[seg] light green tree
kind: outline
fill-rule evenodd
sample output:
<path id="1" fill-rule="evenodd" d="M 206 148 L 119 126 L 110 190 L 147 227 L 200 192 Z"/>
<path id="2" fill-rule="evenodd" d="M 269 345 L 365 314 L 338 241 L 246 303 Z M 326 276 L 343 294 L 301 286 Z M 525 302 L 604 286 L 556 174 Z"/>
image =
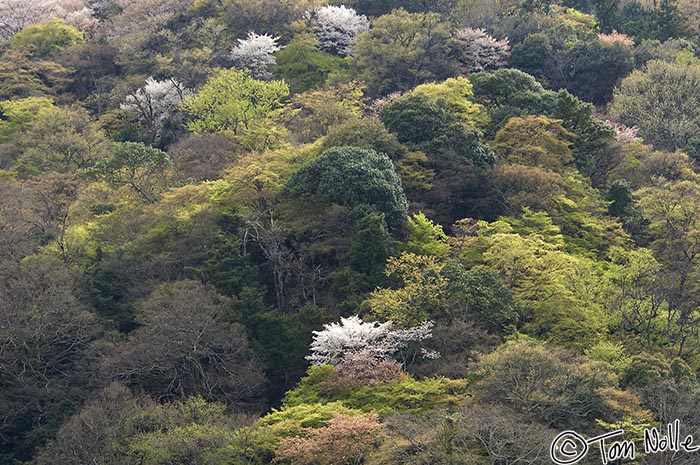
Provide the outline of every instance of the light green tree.
<path id="1" fill-rule="evenodd" d="M 427 255 L 439 257 L 445 257 L 449 250 L 449 245 L 447 242 L 447 235 L 445 234 L 441 225 L 435 223 L 429 219 L 421 212 L 420 212 L 408 218 L 409 235 L 406 244 L 406 249 L 411 252 L 421 255 Z"/>
<path id="2" fill-rule="evenodd" d="M 410 13 L 400 8 L 373 21 L 370 31 L 359 34 L 354 50 L 352 61 L 358 78 L 367 83 L 369 93 L 376 96 L 396 91 L 405 91 L 425 82 L 436 79 L 443 79 L 449 75 L 448 45 L 450 36 L 449 29 L 438 14 L 433 12 L 421 13 Z"/>
<path id="3" fill-rule="evenodd" d="M 697 92 L 700 82 L 700 65 L 696 63 L 676 63 L 658 60 L 652 60 L 646 64 L 644 68 L 636 70 L 622 80 L 620 87 L 615 90 L 609 112 L 613 118 L 629 126 L 639 126 L 640 134 L 646 141 L 670 150 L 684 147 L 693 137 L 697 136 L 697 128 L 700 124 L 700 96 Z"/>
<path id="4" fill-rule="evenodd" d="M 54 18 L 46 22 L 29 26 L 14 35 L 10 41 L 10 48 L 17 50 L 24 50 L 33 56 L 40 57 L 45 57 L 72 45 L 86 41 L 84 35 L 76 28 L 68 25 L 61 19 Z"/>
<path id="5" fill-rule="evenodd" d="M 571 147 L 574 134 L 564 128 L 561 120 L 556 120 L 543 116 L 511 117 L 497 133 L 491 148 L 504 163 L 515 163 L 530 166 L 536 166 L 557 172 L 561 172 L 573 159 Z"/>
<path id="6" fill-rule="evenodd" d="M 0 143 L 9 142 L 14 135 L 30 126 L 44 111 L 53 106 L 53 101 L 45 97 L 27 97 L 29 98 L 11 100 L 0 102 L 0 133 Z"/>
<path id="7" fill-rule="evenodd" d="M 391 257 L 387 262 L 385 274 L 397 278 L 403 284 L 396 289 L 386 288 L 380 288 L 372 292 L 369 298 L 363 304 L 373 316 L 381 320 L 391 320 L 401 327 L 408 327 L 415 326 L 428 319 L 447 316 L 446 304 L 448 280 L 441 273 L 444 265 L 438 262 L 436 257 L 411 253 L 404 253 L 397 257 Z"/>
<path id="8" fill-rule="evenodd" d="M 473 102 L 473 86 L 469 79 L 462 77 L 450 78 L 442 82 L 434 82 L 422 84 L 416 87 L 412 93 L 416 95 L 421 95 L 426 97 L 435 104 L 440 103 L 442 107 L 447 113 L 458 121 L 469 127 L 482 126 L 488 123 L 488 116 L 484 108 L 480 105 Z"/>
<path id="9" fill-rule="evenodd" d="M 281 99 L 289 95 L 289 89 L 285 81 L 262 81 L 252 78 L 249 72 L 233 69 L 219 71 L 209 78 L 202 88 L 194 95 L 185 100 L 182 107 L 185 111 L 193 116 L 193 120 L 188 124 L 188 128 L 194 132 L 208 132 L 231 131 L 235 134 L 239 135 L 252 129 L 254 124 L 262 122 L 277 113 L 282 107 Z"/>

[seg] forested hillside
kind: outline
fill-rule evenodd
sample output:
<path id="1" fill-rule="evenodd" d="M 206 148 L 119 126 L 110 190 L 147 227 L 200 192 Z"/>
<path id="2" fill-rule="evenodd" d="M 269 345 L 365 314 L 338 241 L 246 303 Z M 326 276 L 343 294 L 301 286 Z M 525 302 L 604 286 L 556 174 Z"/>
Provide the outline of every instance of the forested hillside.
<path id="1" fill-rule="evenodd" d="M 695 0 L 351 0 L 344 4 L 315 0 L 0 0 L 0 463 L 10 465 L 440 465 L 533 465 L 550 463 L 550 444 L 560 431 L 572 430 L 589 437 L 624 428 L 624 439 L 640 442 L 644 429 L 680 420 L 686 432 L 697 434 L 700 423 L 700 8 Z M 668 452 L 611 463 L 695 464 L 697 454 Z M 602 463 L 595 446 L 583 464 Z"/>

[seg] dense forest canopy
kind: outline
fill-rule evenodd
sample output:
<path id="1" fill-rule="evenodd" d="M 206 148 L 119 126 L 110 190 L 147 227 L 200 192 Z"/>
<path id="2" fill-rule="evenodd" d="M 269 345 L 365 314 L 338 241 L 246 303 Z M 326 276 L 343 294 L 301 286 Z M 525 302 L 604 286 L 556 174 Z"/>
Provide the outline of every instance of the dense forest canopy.
<path id="1" fill-rule="evenodd" d="M 0 463 L 11 465 L 233 465 L 546 464 L 551 441 L 559 431 L 574 430 L 589 437 L 624 428 L 626 440 L 641 441 L 643 429 L 680 420 L 691 430 L 700 423 L 700 167 L 700 6 L 693 0 L 349 0 L 343 4 L 317 0 L 0 0 Z M 648 454 L 632 463 L 671 464 L 665 454 Z M 677 454 L 672 464 L 698 463 L 692 454 Z M 599 463 L 593 453 L 583 463 Z"/>

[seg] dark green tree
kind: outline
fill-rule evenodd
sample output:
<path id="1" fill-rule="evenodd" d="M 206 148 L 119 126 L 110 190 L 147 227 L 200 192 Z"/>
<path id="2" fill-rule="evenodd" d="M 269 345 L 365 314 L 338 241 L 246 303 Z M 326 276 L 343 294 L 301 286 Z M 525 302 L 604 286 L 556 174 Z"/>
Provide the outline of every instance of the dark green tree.
<path id="1" fill-rule="evenodd" d="M 352 207 L 365 204 L 373 207 L 378 211 L 386 215 L 388 225 L 392 228 L 396 228 L 405 221 L 408 205 L 400 180 L 391 161 L 387 155 L 354 147 L 335 147 L 328 150 L 295 173 L 283 189 L 283 195 L 297 197 L 304 194 L 316 195 L 326 202 Z"/>
<path id="2" fill-rule="evenodd" d="M 157 199 L 157 193 L 162 186 L 164 175 L 164 169 L 170 165 L 170 159 L 166 153 L 156 148 L 148 146 L 140 142 L 122 142 L 117 145 L 112 156 L 99 161 L 91 170 L 93 174 L 116 186 L 125 185 L 131 187 L 145 202 L 154 203 Z"/>

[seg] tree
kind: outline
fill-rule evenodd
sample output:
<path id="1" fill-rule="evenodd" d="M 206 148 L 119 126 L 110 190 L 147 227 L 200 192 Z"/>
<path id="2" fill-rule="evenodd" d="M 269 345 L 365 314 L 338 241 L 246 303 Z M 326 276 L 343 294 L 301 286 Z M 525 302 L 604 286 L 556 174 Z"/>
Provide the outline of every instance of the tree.
<path id="1" fill-rule="evenodd" d="M 700 318 L 696 305 L 700 300 L 700 277 L 697 270 L 697 265 L 700 258 L 700 217 L 697 212 L 700 207 L 700 191 L 695 180 L 674 180 L 670 181 L 660 178 L 653 184 L 636 192 L 643 217 L 649 221 L 649 229 L 653 240 L 651 246 L 656 258 L 664 266 L 658 274 L 661 279 L 663 289 L 669 308 L 664 322 L 663 334 L 667 344 L 674 345 L 679 357 L 687 353 L 695 353 L 700 349 L 699 340 L 695 328 Z"/>
<path id="2" fill-rule="evenodd" d="M 189 280 L 162 284 L 137 305 L 137 321 L 141 326 L 130 333 L 125 341 L 115 346 L 103 362 L 102 371 L 109 379 L 118 380 L 128 385 L 143 389 L 160 399 L 183 399 L 188 396 L 198 394 L 210 400 L 256 402 L 259 398 L 264 378 L 248 345 L 246 334 L 240 326 L 226 321 L 227 299 L 219 295 L 210 287 L 195 281 Z"/>
<path id="3" fill-rule="evenodd" d="M 360 35 L 355 45 L 352 61 L 358 78 L 367 83 L 369 94 L 373 96 L 385 95 L 397 91 L 405 91 L 427 81 L 444 79 L 451 74 L 450 65 L 447 57 L 449 38 L 448 29 L 437 13 L 410 13 L 401 8 L 376 19 L 371 30 Z"/>
<path id="4" fill-rule="evenodd" d="M 223 132 L 212 134 L 187 134 L 175 144 L 169 148 L 168 153 L 172 160 L 175 174 L 179 179 L 194 182 L 219 179 L 223 170 L 236 160 L 236 156 L 241 150 L 240 146 L 231 135 Z"/>
<path id="5" fill-rule="evenodd" d="M 34 463 L 38 465 L 69 465 L 77 463 L 99 463 L 111 465 L 124 465 L 136 462 L 146 465 L 164 465 L 177 462 L 221 464 L 233 457 L 247 459 L 241 439 L 243 435 L 253 436 L 247 427 L 234 431 L 241 421 L 238 415 L 227 415 L 224 404 L 207 402 L 200 397 L 192 397 L 182 401 L 160 404 L 142 394 L 134 395 L 125 387 L 117 383 L 112 383 L 99 392 L 83 406 L 81 410 L 63 425 L 55 438 L 37 457 Z"/>
<path id="6" fill-rule="evenodd" d="M 481 266 L 468 269 L 456 262 L 449 262 L 442 270 L 448 281 L 447 289 L 451 315 L 455 318 L 460 318 L 465 321 L 473 321 L 492 332 L 502 331 L 508 327 L 517 325 L 521 317 L 520 312 L 514 300 L 511 290 L 504 286 L 495 273 Z"/>
<path id="7" fill-rule="evenodd" d="M 551 111 L 551 107 L 555 105 L 555 93 L 546 91 L 543 87 L 534 77 L 524 72 L 514 69 L 500 69 L 492 73 L 476 73 L 468 76 L 473 86 L 473 92 L 475 100 L 486 107 L 491 117 L 492 126 L 496 128 L 511 116 L 519 116 L 543 114 L 547 114 Z"/>
<path id="8" fill-rule="evenodd" d="M 149 203 L 153 203 L 157 200 L 156 196 L 162 184 L 164 176 L 164 169 L 170 165 L 170 158 L 165 152 L 138 142 L 123 142 L 117 144 L 112 156 L 101 160 L 92 167 L 91 173 L 106 180 L 116 186 L 126 185 L 133 189 L 143 200 Z"/>
<path id="9" fill-rule="evenodd" d="M 116 445 L 124 442 L 128 423 L 136 415 L 148 407 L 153 408 L 153 402 L 133 395 L 129 389 L 118 383 L 111 383 L 97 393 L 73 416 L 62 425 L 55 437 L 37 455 L 34 462 L 40 465 L 70 465 L 76 463 L 103 463 L 115 464 L 119 463 Z"/>
<path id="10" fill-rule="evenodd" d="M 335 378 L 327 381 L 324 385 L 332 389 L 336 386 L 342 389 L 350 387 L 369 386 L 373 386 L 385 384 L 400 380 L 405 376 L 402 364 L 392 359 L 379 359 L 373 354 L 371 350 L 367 349 L 359 352 L 348 354 L 342 360 L 336 367 Z"/>
<path id="11" fill-rule="evenodd" d="M 295 94 L 320 87 L 326 80 L 330 76 L 344 68 L 345 64 L 342 58 L 320 50 L 320 44 L 313 34 L 297 34 L 287 45 L 275 54 L 276 64 L 273 68 L 274 74 L 288 82 L 291 90 Z"/>
<path id="12" fill-rule="evenodd" d="M 461 72 L 467 75 L 475 72 L 490 71 L 503 67 L 507 64 L 510 53 L 510 48 L 508 39 L 498 40 L 489 35 L 484 29 L 463 28 L 456 30 L 453 34 L 453 39 L 454 45 L 458 54 L 458 59 L 461 64 Z"/>
<path id="13" fill-rule="evenodd" d="M 61 18 L 73 26 L 85 31 L 92 30 L 97 20 L 92 16 L 93 11 L 89 8 L 84 0 L 3 0 L 0 4 L 0 39 L 7 40 L 30 25 L 57 18 Z"/>
<path id="14" fill-rule="evenodd" d="M 326 422 L 322 428 L 305 428 L 308 437 L 292 437 L 286 438 L 281 441 L 277 450 L 275 460 L 280 461 L 288 460 L 295 465 L 311 465 L 319 463 L 332 463 L 340 465 L 360 465 L 364 463 L 368 454 L 379 447 L 385 438 L 384 427 L 379 421 L 376 414 L 370 414 L 366 416 L 335 416 Z"/>
<path id="15" fill-rule="evenodd" d="M 561 120 L 553 120 L 544 116 L 529 116 L 524 118 L 516 117 L 509 119 L 503 127 L 496 133 L 495 140 L 490 146 L 501 162 L 511 164 L 520 164 L 528 166 L 534 166 L 561 173 L 573 159 L 570 147 L 575 135 L 564 128 Z"/>
<path id="16" fill-rule="evenodd" d="M 183 109 L 194 117 L 193 121 L 188 124 L 188 128 L 194 132 L 206 132 L 231 131 L 237 135 L 253 129 L 254 124 L 263 122 L 277 112 L 282 106 L 281 99 L 287 96 L 289 92 L 288 86 L 282 81 L 274 81 L 266 82 L 253 79 L 247 71 L 230 69 L 219 71 L 212 75 L 196 94 L 185 99 Z"/>
<path id="17" fill-rule="evenodd" d="M 696 134 L 695 129 L 700 122 L 700 98 L 694 90 L 700 85 L 700 64 L 680 64 L 657 60 L 652 60 L 641 69 L 635 71 L 623 80 L 619 88 L 615 90 L 609 112 L 613 118 L 628 126 L 638 126 L 645 141 L 672 151 L 685 146 Z"/>
<path id="18" fill-rule="evenodd" d="M 650 250 L 642 248 L 630 251 L 626 251 L 618 247 L 610 249 L 609 256 L 611 263 L 615 265 L 606 273 L 605 278 L 609 283 L 609 297 L 607 301 L 607 309 L 615 317 L 614 324 L 641 337 L 646 346 L 650 348 L 662 340 L 664 332 L 663 323 L 665 319 L 664 314 L 668 315 L 668 303 L 664 295 L 663 282 L 661 278 L 662 266 L 654 257 Z"/>
<path id="19" fill-rule="evenodd" d="M 472 85 L 470 81 L 464 77 L 448 78 L 445 82 L 420 84 L 412 92 L 413 95 L 418 95 L 427 97 L 430 101 L 436 104 L 445 110 L 448 116 L 454 120 L 471 128 L 483 126 L 488 118 L 485 114 L 483 107 L 472 102 L 473 98 Z"/>
<path id="20" fill-rule="evenodd" d="M 119 64 L 141 72 L 150 74 L 157 56 L 162 53 L 163 49 L 174 45 L 175 32 L 171 27 L 178 23 L 178 19 L 182 19 L 182 14 L 191 3 L 186 0 L 146 0 L 136 3 L 126 0 L 115 0 L 113 4 L 117 11 L 110 16 L 108 24 L 105 24 L 105 31 L 111 38 L 110 42 L 119 50 L 115 61 Z"/>
<path id="21" fill-rule="evenodd" d="M 602 40 L 593 40 L 580 42 L 566 51 L 563 57 L 563 68 L 568 71 L 558 80 L 552 79 L 552 86 L 565 88 L 584 101 L 600 105 L 609 102 L 613 94 L 613 90 L 627 74 L 634 69 L 634 61 L 632 53 L 632 47 L 620 41 L 614 41 L 607 43 Z"/>
<path id="22" fill-rule="evenodd" d="M 431 338 L 432 321 L 424 321 L 418 326 L 405 329 L 397 329 L 391 320 L 384 323 L 374 322 L 363 322 L 357 315 L 347 318 L 341 318 L 339 323 L 325 324 L 323 330 L 313 332 L 314 336 L 311 346 L 311 354 L 305 358 L 315 365 L 321 365 L 325 364 L 338 365 L 348 357 L 361 353 L 368 352 L 375 359 L 382 360 L 390 357 L 411 342 L 424 340 Z"/>
<path id="23" fill-rule="evenodd" d="M 636 40 L 651 39 L 665 41 L 669 39 L 689 36 L 689 29 L 688 18 L 679 10 L 677 0 L 662 0 L 655 3 L 635 1 L 625 4 L 620 13 L 618 21 L 619 25 L 618 29 L 624 33 L 633 36 Z"/>
<path id="24" fill-rule="evenodd" d="M 624 179 L 616 179 L 609 187 L 605 197 L 609 201 L 611 202 L 608 210 L 611 215 L 622 218 L 628 216 L 633 212 L 634 208 L 633 204 L 634 200 L 630 183 Z"/>
<path id="25" fill-rule="evenodd" d="M 603 326 L 596 312 L 597 304 L 589 293 L 587 280 L 593 279 L 588 268 L 592 265 L 585 260 L 558 250 L 558 245 L 546 242 L 542 236 L 538 234 L 523 236 L 511 233 L 498 232 L 490 235 L 488 248 L 483 255 L 483 259 L 489 269 L 497 274 L 504 284 L 511 289 L 518 305 L 522 310 L 522 331 L 533 336 L 542 337 L 579 351 L 600 339 L 603 332 Z"/>
<path id="26" fill-rule="evenodd" d="M 40 112 L 33 124 L 15 140 L 22 152 L 16 168 L 20 172 L 30 173 L 52 171 L 63 173 L 72 173 L 78 170 L 88 169 L 107 157 L 112 150 L 112 146 L 106 135 L 100 126 L 92 120 L 89 114 L 85 109 L 78 107 L 50 107 Z"/>
<path id="27" fill-rule="evenodd" d="M 313 2 L 308 0 L 223 0 L 220 2 L 216 1 L 212 2 L 218 10 L 222 12 L 221 16 L 227 26 L 237 34 L 243 34 L 252 29 L 264 34 L 290 34 L 291 25 L 296 20 L 301 19 L 306 11 L 314 6 Z"/>
<path id="28" fill-rule="evenodd" d="M 234 457 L 246 459 L 246 450 L 239 447 L 239 436 L 233 430 L 240 419 L 226 415 L 226 404 L 217 402 L 208 402 L 200 396 L 193 396 L 186 399 L 166 404 L 151 403 L 127 416 L 126 426 L 120 433 L 121 444 L 111 444 L 108 450 L 108 455 L 116 455 L 120 464 L 139 462 L 145 465 L 166 465 L 176 463 L 195 463 L 222 464 Z"/>
<path id="29" fill-rule="evenodd" d="M 557 347 L 526 340 L 516 340 L 507 342 L 495 351 L 483 357 L 477 369 L 481 376 L 475 387 L 478 397 L 483 400 L 506 405 L 527 418 L 553 428 L 586 426 L 594 419 L 611 419 L 603 395 L 606 389 L 613 389 L 617 383 L 617 378 L 609 365 L 599 362 L 593 362 L 583 357 L 576 357 Z"/>
<path id="30" fill-rule="evenodd" d="M 531 75 L 535 77 L 542 82 L 547 82 L 556 74 L 557 64 L 554 48 L 552 46 L 550 38 L 547 34 L 540 32 L 536 32 L 528 35 L 521 43 L 514 45 L 510 61 L 511 66 Z"/>
<path id="31" fill-rule="evenodd" d="M 362 84 L 355 81 L 347 83 L 304 92 L 293 96 L 287 109 L 290 115 L 287 123 L 287 127 L 292 135 L 301 143 L 310 143 L 325 135 L 333 126 L 360 118 L 365 107 Z"/>
<path id="32" fill-rule="evenodd" d="M 534 465 L 545 462 L 551 440 L 556 435 L 555 431 L 536 423 L 506 407 L 492 403 L 471 402 L 456 408 L 437 410 L 421 415 L 405 414 L 392 416 L 384 420 L 390 430 L 403 440 L 397 441 L 394 449 L 390 450 L 392 461 L 409 464 L 448 463 L 454 465 L 489 464 L 493 465 L 505 463 L 511 464 Z"/>
<path id="33" fill-rule="evenodd" d="M 78 29 L 67 25 L 62 19 L 52 19 L 44 23 L 29 26 L 14 35 L 10 41 L 10 48 L 18 50 L 24 50 L 34 57 L 45 57 L 53 54 L 63 49 L 81 42 L 85 40 L 83 35 Z"/>
<path id="34" fill-rule="evenodd" d="M 397 278 L 400 285 L 397 289 L 385 288 L 378 288 L 371 293 L 369 297 L 363 304 L 375 317 L 396 322 L 400 327 L 406 327 L 418 324 L 427 319 L 444 319 L 449 313 L 446 297 L 447 285 L 447 279 L 441 272 L 444 265 L 433 256 L 419 255 L 405 251 L 398 257 L 390 257 L 387 262 L 385 275 Z"/>
<path id="35" fill-rule="evenodd" d="M 294 197 L 304 194 L 316 195 L 324 201 L 352 207 L 364 204 L 369 205 L 386 215 L 387 224 L 392 228 L 396 228 L 405 221 L 407 210 L 407 201 L 400 180 L 390 159 L 384 154 L 379 154 L 373 151 L 350 147 L 335 147 L 327 150 L 295 173 L 285 186 L 282 193 Z"/>
<path id="36" fill-rule="evenodd" d="M 425 95 L 417 94 L 400 98 L 382 107 L 379 113 L 379 117 L 381 121 L 391 133 L 395 134 L 401 143 L 412 144 L 422 144 L 430 141 L 437 136 L 446 132 L 449 124 L 449 118 L 445 109 Z"/>
<path id="37" fill-rule="evenodd" d="M 369 30 L 369 20 L 363 15 L 358 15 L 354 9 L 345 7 L 344 5 L 337 6 L 331 5 L 326 5 L 315 10 L 311 16 L 311 19 L 315 27 L 315 33 L 322 50 L 342 56 L 347 56 L 352 54 L 353 46 L 358 34 Z"/>
<path id="38" fill-rule="evenodd" d="M 44 111 L 52 107 L 54 102 L 50 99 L 45 97 L 30 97 L 22 99 L 18 99 L 0 102 L 0 114 L 3 116 L 0 119 L 0 143 L 5 143 L 10 141 L 17 135 L 28 128 L 36 119 L 42 115 Z"/>
<path id="39" fill-rule="evenodd" d="M 406 241 L 406 247 L 407 251 L 420 255 L 426 255 L 438 257 L 445 257 L 449 251 L 449 246 L 447 243 L 447 236 L 444 232 L 442 226 L 434 223 L 430 220 L 421 212 L 408 217 L 408 223 L 409 235 Z"/>
<path id="40" fill-rule="evenodd" d="M 246 39 L 238 39 L 238 44 L 232 48 L 230 56 L 233 61 L 235 66 L 240 69 L 248 69 L 253 77 L 257 79 L 269 79 L 271 76 L 270 67 L 275 65 L 275 58 L 274 53 L 282 49 L 276 42 L 280 39 L 267 34 L 260 35 L 250 30 Z"/>
<path id="41" fill-rule="evenodd" d="M 146 78 L 146 85 L 126 95 L 124 103 L 120 104 L 120 108 L 128 112 L 133 112 L 137 114 L 139 120 L 148 131 L 148 139 L 152 142 L 161 141 L 164 124 L 179 108 L 184 99 L 190 95 L 191 91 L 178 81 L 172 78 L 160 81 L 152 77 Z"/>
<path id="42" fill-rule="evenodd" d="M 393 250 L 394 240 L 388 231 L 384 217 L 380 214 L 371 212 L 362 216 L 357 222 L 348 253 L 347 260 L 350 267 L 354 270 L 373 276 L 377 273 L 381 274 L 386 260 L 391 254 Z"/>
<path id="43" fill-rule="evenodd" d="M 375 151 L 379 153 L 383 153 L 393 160 L 398 160 L 405 153 L 405 148 L 398 140 L 395 134 L 390 133 L 378 118 L 353 118 L 345 122 L 330 128 L 323 144 L 325 148 L 347 146 L 351 146 Z"/>
<path id="44" fill-rule="evenodd" d="M 33 23 L 37 17 L 43 18 L 51 14 L 51 9 L 48 3 L 44 0 L 5 0 L 0 6 L 0 35 L 3 39 L 7 40 L 20 31 L 26 26 Z"/>
<path id="45" fill-rule="evenodd" d="M 80 297 L 79 278 L 75 271 L 56 258 L 48 256 L 34 256 L 17 263 L 4 260 L 0 280 L 0 293 L 8 298 L 0 299 L 0 382 L 3 392 L 0 402 L 0 433 L 3 437 L 0 454 L 7 459 L 29 460 L 35 447 L 50 437 L 76 404 L 87 394 L 88 374 L 91 368 L 88 346 L 97 339 L 100 329 L 97 319 Z"/>
<path id="46" fill-rule="evenodd" d="M 18 261 L 31 253 L 41 240 L 42 232 L 36 212 L 31 208 L 31 190 L 23 183 L 12 180 L 2 179 L 0 183 L 0 225 L 0 262 L 7 260 Z"/>
<path id="47" fill-rule="evenodd" d="M 487 108 L 491 117 L 490 127 L 484 132 L 488 134 L 495 134 L 505 121 L 514 116 L 541 115 L 556 119 L 562 120 L 562 127 L 575 134 L 573 149 L 574 163 L 583 174 L 591 174 L 599 157 L 604 156 L 607 144 L 614 136 L 614 129 L 593 115 L 595 107 L 591 104 L 583 102 L 564 89 L 557 92 L 546 90 L 530 75 L 514 69 L 501 69 L 491 73 L 476 73 L 469 77 L 474 87 L 475 100 Z"/>
<path id="48" fill-rule="evenodd" d="M 32 209 L 37 218 L 35 226 L 41 231 L 40 244 L 49 246 L 49 250 L 57 252 L 65 263 L 70 263 L 76 252 L 81 250 L 80 240 L 74 240 L 70 233 L 72 224 L 70 220 L 73 204 L 78 198 L 80 186 L 79 181 L 76 176 L 69 174 L 48 173 L 31 179 L 31 191 Z"/>
<path id="49" fill-rule="evenodd" d="M 497 164 L 494 168 L 492 181 L 502 207 L 505 214 L 519 214 L 523 209 L 528 207 L 532 209 L 551 212 L 555 211 L 557 207 L 557 199 L 564 195 L 564 180 L 562 176 L 552 171 L 535 166 L 528 166 L 517 164 Z"/>

